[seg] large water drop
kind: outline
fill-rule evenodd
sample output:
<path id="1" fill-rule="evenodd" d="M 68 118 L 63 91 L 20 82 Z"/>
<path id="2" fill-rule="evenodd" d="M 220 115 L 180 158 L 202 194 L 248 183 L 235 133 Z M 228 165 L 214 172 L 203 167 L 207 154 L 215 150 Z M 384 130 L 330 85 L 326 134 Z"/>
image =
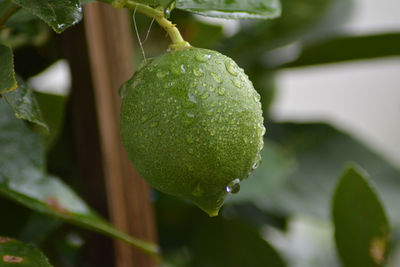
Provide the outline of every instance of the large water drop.
<path id="1" fill-rule="evenodd" d="M 240 190 L 240 180 L 241 179 L 237 178 L 235 179 L 226 186 L 226 192 L 231 194 L 235 194 L 239 192 Z"/>

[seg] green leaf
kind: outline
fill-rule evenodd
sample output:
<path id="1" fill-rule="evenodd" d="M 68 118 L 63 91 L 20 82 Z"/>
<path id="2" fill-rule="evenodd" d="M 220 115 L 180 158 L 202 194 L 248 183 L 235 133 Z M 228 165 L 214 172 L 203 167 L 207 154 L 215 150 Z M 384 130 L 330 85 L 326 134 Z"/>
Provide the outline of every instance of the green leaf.
<path id="1" fill-rule="evenodd" d="M 257 230 L 243 223 L 232 220 L 214 220 L 210 219 L 198 228 L 194 238 L 193 257 L 190 266 L 195 267 L 201 267 L 205 266 L 212 267 L 228 266 L 232 267 L 255 266 L 265 266 L 282 267 L 286 265 L 273 247 L 261 237 Z"/>
<path id="2" fill-rule="evenodd" d="M 0 194 L 33 210 L 59 218 L 76 225 L 96 231 L 114 238 L 118 238 L 149 253 L 157 254 L 157 246 L 153 244 L 132 237 L 116 229 L 95 213 L 66 185 L 58 178 L 45 173 L 45 154 L 43 141 L 41 137 L 27 128 L 24 122 L 15 118 L 11 109 L 1 98 L 0 101 L 0 140 Z"/>
<path id="3" fill-rule="evenodd" d="M 55 32 L 60 33 L 69 27 L 77 23 L 81 20 L 82 16 L 82 8 L 79 0 L 58 0 L 56 1 L 52 0 L 13 0 L 14 2 L 40 18 L 53 28 Z"/>
<path id="4" fill-rule="evenodd" d="M 41 267 L 52 267 L 48 260 L 41 251 L 36 248 L 32 246 L 10 238 L 4 237 L 0 237 L 0 266 L 21 266 L 34 267 L 32 266 Z"/>
<path id="5" fill-rule="evenodd" d="M 269 140 L 265 140 L 264 148 L 261 152 L 262 161 L 259 167 L 252 173 L 248 179 L 242 181 L 239 193 L 227 196 L 226 203 L 234 203 L 256 201 L 263 198 L 281 186 L 295 169 L 295 160 L 293 155 L 282 151 L 279 145 Z"/>
<path id="6" fill-rule="evenodd" d="M 12 50 L 8 47 L 4 45 L 0 44 L 0 63 L 1 61 L 0 68 L 0 94 L 10 91 L 11 91 L 17 88 L 17 82 L 15 76 L 14 70 L 13 55 Z"/>
<path id="7" fill-rule="evenodd" d="M 343 174 L 335 191 L 333 199 L 333 219 L 335 227 L 335 238 L 338 251 L 344 266 L 352 267 L 352 266 L 375 267 L 383 266 L 388 247 L 389 233 L 389 224 L 384 209 L 373 188 L 364 176 L 357 168 L 350 166 Z"/>
<path id="8" fill-rule="evenodd" d="M 194 0 L 176 0 L 176 8 L 195 13 L 206 16 L 222 18 L 237 19 L 269 19 L 279 17 L 281 13 L 281 9 L 279 0 L 228 0 L 230 1 L 222 0 L 204 0 L 200 1 Z"/>
<path id="9" fill-rule="evenodd" d="M 32 90 L 25 84 L 21 78 L 17 76 L 17 80 L 19 85 L 17 89 L 11 92 L 6 93 L 3 95 L 7 103 L 11 106 L 14 111 L 14 113 L 17 118 L 26 120 L 35 124 L 43 128 L 46 134 L 49 130 L 49 129 L 42 117 L 38 103 Z"/>
<path id="10" fill-rule="evenodd" d="M 387 208 L 389 217 L 394 225 L 400 224 L 400 210 L 397 205 L 400 201 L 400 172 L 382 157 L 360 142 L 348 135 L 326 124 L 318 123 L 299 124 L 295 123 L 286 123 L 282 124 L 268 124 L 267 136 L 281 145 L 283 150 L 295 155 L 297 159 L 297 167 L 287 179 L 284 184 L 268 195 L 261 201 L 256 201 L 260 208 L 289 215 L 306 215 L 325 219 L 329 219 L 330 196 L 333 191 L 336 179 L 340 174 L 341 170 L 350 162 L 355 162 L 364 168 L 370 173 L 383 202 Z M 266 178 L 268 173 L 264 173 Z"/>
<path id="11" fill-rule="evenodd" d="M 400 33 L 386 33 L 384 34 L 361 36 L 345 36 L 337 37 L 333 39 L 312 44 L 304 48 L 300 56 L 294 61 L 281 67 L 300 67 L 318 64 L 322 64 L 353 60 L 368 59 L 374 58 L 400 55 Z"/>

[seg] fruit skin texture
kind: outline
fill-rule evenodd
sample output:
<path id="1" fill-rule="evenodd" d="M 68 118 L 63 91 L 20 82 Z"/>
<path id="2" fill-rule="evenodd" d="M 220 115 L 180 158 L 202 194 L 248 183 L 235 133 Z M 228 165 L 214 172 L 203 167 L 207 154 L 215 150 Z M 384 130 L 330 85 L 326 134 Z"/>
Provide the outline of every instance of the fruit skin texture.
<path id="1" fill-rule="evenodd" d="M 259 94 L 255 91 L 251 82 L 233 60 L 215 51 L 191 47 L 186 49 L 169 52 L 156 58 L 149 59 L 141 65 L 132 78 L 122 86 L 120 92 L 122 99 L 120 124 L 123 143 L 130 159 L 143 178 L 155 188 L 168 194 L 189 199 L 211 216 L 217 215 L 232 182 L 246 179 L 260 160 L 260 151 L 263 146 L 263 136 L 265 132 Z"/>

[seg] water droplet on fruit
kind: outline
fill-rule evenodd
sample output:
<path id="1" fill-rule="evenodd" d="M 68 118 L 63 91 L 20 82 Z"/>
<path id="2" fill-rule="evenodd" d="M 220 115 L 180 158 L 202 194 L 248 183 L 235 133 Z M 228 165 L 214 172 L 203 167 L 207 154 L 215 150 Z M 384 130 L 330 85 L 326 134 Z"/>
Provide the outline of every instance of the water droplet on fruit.
<path id="1" fill-rule="evenodd" d="M 254 96 L 254 100 L 257 102 L 259 102 L 261 98 L 259 94 L 257 93 L 255 93 Z"/>
<path id="2" fill-rule="evenodd" d="M 258 162 L 254 162 L 253 166 L 252 164 L 252 169 L 254 170 L 258 168 L 259 166 L 259 162 L 257 161 Z"/>
<path id="3" fill-rule="evenodd" d="M 211 72 L 210 74 L 217 83 L 221 84 L 223 82 L 221 78 L 215 73 Z"/>
<path id="4" fill-rule="evenodd" d="M 181 73 L 186 73 L 186 70 L 185 65 L 182 64 L 180 67 L 181 71 Z"/>
<path id="5" fill-rule="evenodd" d="M 200 77 L 204 75 L 204 72 L 200 69 L 195 68 L 193 69 L 193 73 L 196 77 Z"/>
<path id="6" fill-rule="evenodd" d="M 204 93 L 200 96 L 200 99 L 204 100 L 208 98 L 209 96 L 210 95 L 206 92 Z"/>
<path id="7" fill-rule="evenodd" d="M 209 54 L 196 54 L 195 59 L 200 62 L 207 62 L 211 57 L 211 55 Z"/>
<path id="8" fill-rule="evenodd" d="M 241 88 L 242 88 L 242 86 L 240 82 L 237 80 L 235 79 L 231 81 L 233 82 L 233 83 L 236 87 Z"/>
<path id="9" fill-rule="evenodd" d="M 235 179 L 226 186 L 226 192 L 231 194 L 235 194 L 239 192 L 240 190 L 240 179 L 237 178 Z"/>
<path id="10" fill-rule="evenodd" d="M 169 74 L 169 71 L 165 70 L 158 70 L 156 74 L 157 77 L 159 78 L 163 78 Z"/>
<path id="11" fill-rule="evenodd" d="M 175 65 L 170 68 L 172 73 L 176 75 L 179 75 L 181 72 L 180 67 Z"/>
<path id="12" fill-rule="evenodd" d="M 235 69 L 234 64 L 233 66 L 232 62 L 225 62 L 225 65 L 226 69 L 231 75 L 236 76 L 238 75 L 238 73 Z"/>
<path id="13" fill-rule="evenodd" d="M 218 90 L 218 95 L 222 96 L 225 95 L 225 89 L 223 87 L 219 87 Z"/>

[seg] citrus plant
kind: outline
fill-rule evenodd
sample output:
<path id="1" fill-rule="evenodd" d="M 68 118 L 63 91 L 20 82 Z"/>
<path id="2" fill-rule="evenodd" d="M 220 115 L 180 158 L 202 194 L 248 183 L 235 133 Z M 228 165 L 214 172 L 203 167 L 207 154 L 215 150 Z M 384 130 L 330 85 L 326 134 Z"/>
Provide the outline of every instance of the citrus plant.
<path id="1" fill-rule="evenodd" d="M 311 266 L 310 262 L 322 266 L 396 266 L 397 231 L 400 215 L 397 208 L 400 173 L 397 168 L 359 141 L 325 123 L 273 123 L 269 109 L 275 93 L 275 75 L 282 69 L 399 55 L 400 34 L 395 32 L 375 35 L 352 36 L 342 30 L 342 24 L 350 15 L 352 0 L 298 0 L 98 0 L 117 9 L 126 9 L 132 14 L 136 33 L 150 37 L 144 45 L 145 53 L 137 53 L 140 60 L 131 78 L 114 91 L 121 96 L 120 132 L 125 149 L 131 161 L 142 177 L 153 187 L 160 244 L 155 244 L 129 235 L 117 229 L 90 207 L 76 192 L 80 192 L 81 178 L 76 171 L 76 157 L 70 149 L 74 141 L 67 111 L 72 109 L 67 96 L 33 90 L 34 80 L 61 58 L 59 34 L 82 20 L 82 6 L 97 1 L 86 0 L 0 0 L 0 157 L 0 266 L 93 266 L 82 257 L 85 246 L 87 229 L 125 242 L 145 252 L 165 266 Z M 282 245 L 291 233 L 291 219 L 303 216 L 324 222 L 331 233 L 329 242 L 335 242 L 338 254 L 321 252 L 322 257 L 306 260 L 296 254 L 293 247 Z M 205 17 L 240 21 L 235 32 L 227 35 L 219 24 L 211 24 Z M 294 56 L 285 52 L 295 44 L 299 52 Z M 161 27 L 147 28 L 153 21 Z"/>

